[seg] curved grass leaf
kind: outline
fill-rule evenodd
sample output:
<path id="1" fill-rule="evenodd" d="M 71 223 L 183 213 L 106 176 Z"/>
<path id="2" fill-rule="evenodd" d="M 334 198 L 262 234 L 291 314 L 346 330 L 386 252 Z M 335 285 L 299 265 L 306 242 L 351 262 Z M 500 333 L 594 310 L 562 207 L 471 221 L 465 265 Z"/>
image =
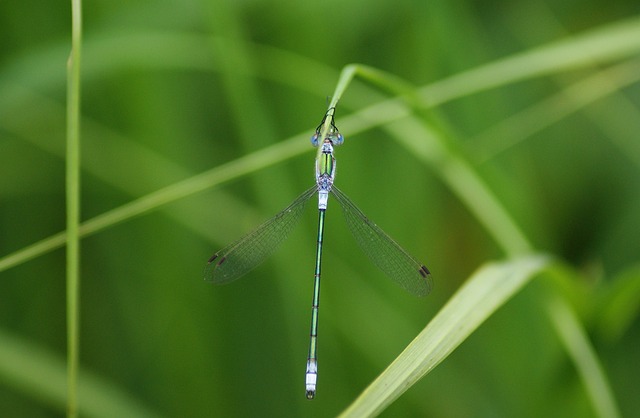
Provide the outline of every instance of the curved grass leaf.
<path id="1" fill-rule="evenodd" d="M 427 326 L 389 366 L 340 416 L 347 417 L 375 416 L 381 412 L 415 383 L 438 365 L 442 361 L 504 303 L 508 300 L 525 284 L 548 265 L 550 261 L 549 257 L 541 255 L 530 255 L 503 262 L 486 264 L 475 273 L 470 278 L 439 312 Z"/>
<path id="2" fill-rule="evenodd" d="M 574 364 L 596 413 L 598 417 L 616 418 L 620 415 L 612 393 L 613 389 L 607 380 L 593 348 L 587 336 L 576 315 L 557 294 L 548 299 L 547 306 L 547 312 L 559 338 L 569 356 Z"/>

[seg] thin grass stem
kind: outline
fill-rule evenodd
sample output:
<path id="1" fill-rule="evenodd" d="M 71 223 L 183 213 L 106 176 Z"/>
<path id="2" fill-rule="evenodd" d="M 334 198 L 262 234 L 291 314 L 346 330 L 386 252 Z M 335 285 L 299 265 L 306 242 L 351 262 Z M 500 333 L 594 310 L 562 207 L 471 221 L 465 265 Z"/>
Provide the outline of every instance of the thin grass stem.
<path id="1" fill-rule="evenodd" d="M 78 390 L 79 350 L 79 294 L 80 278 L 79 274 L 80 256 L 79 246 L 80 236 L 79 232 L 80 218 L 80 110 L 82 21 L 81 0 L 72 0 L 72 45 L 71 54 L 68 62 L 67 121 L 66 180 L 67 222 L 66 232 L 67 254 L 67 400 L 67 417 L 74 418 L 78 413 Z"/>

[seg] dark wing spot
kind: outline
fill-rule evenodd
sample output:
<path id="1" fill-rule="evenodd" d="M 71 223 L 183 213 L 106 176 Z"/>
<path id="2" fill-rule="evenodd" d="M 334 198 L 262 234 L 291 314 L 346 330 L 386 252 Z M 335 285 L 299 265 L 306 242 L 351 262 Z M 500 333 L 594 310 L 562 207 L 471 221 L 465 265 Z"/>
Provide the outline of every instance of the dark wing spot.
<path id="1" fill-rule="evenodd" d="M 425 278 L 427 278 L 428 275 L 430 275 L 430 271 L 428 270 L 426 266 L 422 265 L 419 271 L 419 273 Z"/>

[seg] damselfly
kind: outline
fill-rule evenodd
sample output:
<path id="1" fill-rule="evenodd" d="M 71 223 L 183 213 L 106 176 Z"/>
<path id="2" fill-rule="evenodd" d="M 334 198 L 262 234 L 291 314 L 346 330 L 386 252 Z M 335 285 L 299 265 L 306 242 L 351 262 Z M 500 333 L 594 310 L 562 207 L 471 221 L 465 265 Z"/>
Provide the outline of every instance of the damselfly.
<path id="1" fill-rule="evenodd" d="M 342 208 L 349 229 L 364 253 L 389 277 L 407 291 L 418 296 L 425 296 L 431 291 L 432 281 L 429 270 L 409 254 L 374 223 L 367 218 L 346 195 L 333 185 L 336 172 L 336 161 L 333 147 L 344 143 L 344 138 L 334 123 L 334 108 L 330 108 L 325 115 L 311 139 L 312 145 L 320 147 L 315 166 L 316 184 L 298 197 L 286 208 L 251 232 L 232 244 L 215 253 L 209 260 L 204 272 L 205 279 L 217 284 L 229 283 L 243 276 L 264 261 L 288 235 L 299 220 L 307 201 L 317 193 L 319 214 L 314 276 L 311 323 L 310 342 L 306 368 L 306 398 L 311 399 L 315 398 L 317 378 L 317 340 L 321 266 L 325 218 L 329 195 L 332 195 Z M 329 128 L 323 128 L 327 117 L 330 117 Z"/>

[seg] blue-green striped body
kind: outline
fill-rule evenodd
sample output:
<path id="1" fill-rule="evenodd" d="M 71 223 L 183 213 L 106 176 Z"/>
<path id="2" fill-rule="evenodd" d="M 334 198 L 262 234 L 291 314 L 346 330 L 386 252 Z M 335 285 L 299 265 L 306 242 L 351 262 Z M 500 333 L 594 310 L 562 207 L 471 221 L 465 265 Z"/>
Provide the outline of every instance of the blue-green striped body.
<path id="1" fill-rule="evenodd" d="M 333 153 L 333 145 L 330 139 L 326 138 L 322 144 L 322 148 L 316 161 L 316 182 L 318 190 L 318 206 L 319 212 L 316 257 L 314 276 L 314 286 L 312 304 L 310 339 L 309 349 L 306 372 L 306 395 L 308 399 L 313 399 L 315 395 L 317 379 L 317 336 L 321 270 L 321 261 L 323 244 L 324 226 L 328 198 L 335 176 L 336 162 Z"/>

